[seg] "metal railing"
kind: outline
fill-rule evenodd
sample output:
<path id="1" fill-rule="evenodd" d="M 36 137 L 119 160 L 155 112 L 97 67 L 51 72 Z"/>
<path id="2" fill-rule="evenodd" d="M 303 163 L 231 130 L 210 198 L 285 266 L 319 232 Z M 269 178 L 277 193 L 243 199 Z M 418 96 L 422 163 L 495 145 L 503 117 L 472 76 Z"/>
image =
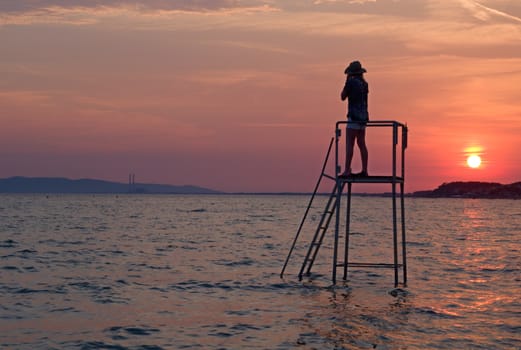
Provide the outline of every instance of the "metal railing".
<path id="1" fill-rule="evenodd" d="M 336 122 L 335 137 L 335 169 L 337 185 L 336 215 L 333 257 L 333 264 L 332 281 L 336 284 L 336 271 L 337 267 L 343 267 L 343 280 L 347 279 L 348 266 L 371 267 L 390 267 L 394 268 L 394 277 L 395 287 L 399 284 L 398 272 L 400 267 L 403 269 L 403 284 L 405 285 L 407 281 L 406 248 L 405 219 L 404 196 L 405 168 L 405 151 L 408 145 L 408 129 L 406 125 L 396 121 L 388 120 L 382 121 L 370 121 L 366 123 L 366 127 L 392 127 L 392 165 L 391 174 L 375 176 L 341 176 L 341 168 L 339 162 L 339 144 L 341 137 L 341 126 L 348 126 L 354 122 L 342 121 Z M 391 184 L 392 190 L 393 234 L 393 263 L 355 263 L 349 262 L 349 249 L 350 227 L 352 183 L 386 183 Z M 345 238 L 344 261 L 338 264 L 338 253 L 340 222 L 340 211 L 341 201 L 344 185 L 347 184 L 347 201 Z M 400 203 L 402 262 L 399 264 L 398 243 L 397 196 L 396 186 L 398 183 L 400 187 Z M 397 169 L 397 162 L 401 162 L 400 173 Z M 400 145 L 400 152 L 398 155 L 398 145 Z M 401 133 L 401 140 L 398 138 Z"/>

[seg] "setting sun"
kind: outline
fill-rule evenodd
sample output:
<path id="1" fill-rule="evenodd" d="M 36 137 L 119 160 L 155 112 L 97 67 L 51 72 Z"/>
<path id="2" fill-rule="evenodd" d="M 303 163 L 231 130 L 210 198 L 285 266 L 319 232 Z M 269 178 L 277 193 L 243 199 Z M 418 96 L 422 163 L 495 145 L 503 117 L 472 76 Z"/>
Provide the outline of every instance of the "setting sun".
<path id="1" fill-rule="evenodd" d="M 467 159 L 467 165 L 471 168 L 478 168 L 481 164 L 481 157 L 478 155 L 470 155 Z"/>

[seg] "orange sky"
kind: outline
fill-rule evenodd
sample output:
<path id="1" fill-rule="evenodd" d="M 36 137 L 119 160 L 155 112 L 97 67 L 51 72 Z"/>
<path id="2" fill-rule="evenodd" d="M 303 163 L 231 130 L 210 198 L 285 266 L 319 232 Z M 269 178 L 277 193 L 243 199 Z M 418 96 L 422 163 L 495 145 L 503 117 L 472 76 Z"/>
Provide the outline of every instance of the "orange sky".
<path id="1" fill-rule="evenodd" d="M 137 182 L 199 185 L 225 191 L 312 191 L 336 121 L 345 119 L 346 105 L 339 100 L 344 68 L 351 60 L 359 59 L 367 70 L 371 120 L 393 119 L 408 124 L 410 131 L 407 165 L 406 191 L 436 188 L 442 182 L 475 180 L 508 183 L 521 180 L 521 103 L 521 3 L 517 0 L 372 0 L 301 0 L 95 1 L 71 0 L 1 1 L 0 6 L 0 133 L 0 176 L 61 176 L 73 178 L 97 178 L 126 182 L 129 173 L 135 173 Z M 478 148 L 484 164 L 478 169 L 470 169 L 465 162 L 469 147 Z M 389 155 L 374 151 L 370 155 L 369 173 L 379 172 Z M 368 131 L 368 144 L 377 142 Z"/>

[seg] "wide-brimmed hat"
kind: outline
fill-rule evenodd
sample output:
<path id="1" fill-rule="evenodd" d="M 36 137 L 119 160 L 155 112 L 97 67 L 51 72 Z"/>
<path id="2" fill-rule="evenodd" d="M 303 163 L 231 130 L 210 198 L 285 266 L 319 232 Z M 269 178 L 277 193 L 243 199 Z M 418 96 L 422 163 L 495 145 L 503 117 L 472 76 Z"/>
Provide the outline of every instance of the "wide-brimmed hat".
<path id="1" fill-rule="evenodd" d="M 345 70 L 344 74 L 362 74 L 367 72 L 366 69 L 364 69 L 359 61 L 354 61 L 349 64 L 349 65 Z"/>

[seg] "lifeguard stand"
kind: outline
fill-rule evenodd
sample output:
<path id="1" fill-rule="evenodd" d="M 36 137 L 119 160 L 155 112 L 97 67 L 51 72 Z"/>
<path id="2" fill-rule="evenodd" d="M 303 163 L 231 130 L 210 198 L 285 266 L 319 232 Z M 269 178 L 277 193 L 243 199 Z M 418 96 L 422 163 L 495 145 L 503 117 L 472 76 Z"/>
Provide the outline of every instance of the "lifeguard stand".
<path id="1" fill-rule="evenodd" d="M 349 267 L 374 268 L 394 268 L 394 284 L 396 288 L 399 284 L 399 270 L 402 269 L 403 285 L 407 284 L 406 243 L 404 196 L 405 168 L 405 150 L 407 146 L 407 126 L 396 121 L 368 121 L 367 128 L 392 128 L 392 162 L 390 174 L 382 176 L 343 176 L 341 171 L 339 151 L 339 145 L 342 133 L 340 128 L 344 128 L 351 122 L 345 121 L 336 122 L 335 135 L 331 140 L 322 170 L 292 245 L 280 274 L 281 279 L 285 270 L 298 239 L 323 177 L 333 180 L 335 184 L 330 194 L 318 225 L 307 251 L 298 276 L 301 281 L 304 274 L 309 275 L 325 236 L 334 215 L 335 218 L 335 226 L 333 252 L 332 281 L 335 285 L 337 278 L 337 268 L 343 267 L 343 279 L 346 281 Z M 393 242 L 393 263 L 373 263 L 349 262 L 349 251 L 351 210 L 352 188 L 354 184 L 391 184 Z M 346 194 L 346 214 L 343 261 L 338 263 L 339 252 L 341 223 L 341 201 L 344 193 Z M 326 175 L 325 171 L 334 141 L 335 147 L 335 176 Z M 398 227 L 397 185 L 399 185 L 399 204 L 401 224 L 401 254 L 399 254 Z"/>

